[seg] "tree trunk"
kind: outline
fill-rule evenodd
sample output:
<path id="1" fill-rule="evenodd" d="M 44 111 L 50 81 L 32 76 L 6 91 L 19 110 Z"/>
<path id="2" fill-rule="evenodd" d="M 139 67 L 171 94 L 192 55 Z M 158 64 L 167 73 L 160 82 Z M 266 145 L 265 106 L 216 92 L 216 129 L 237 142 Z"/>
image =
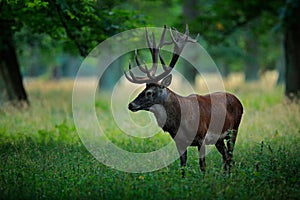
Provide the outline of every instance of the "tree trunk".
<path id="1" fill-rule="evenodd" d="M 280 56 L 277 61 L 276 64 L 277 66 L 276 67 L 278 72 L 277 85 L 279 85 L 284 84 L 285 78 L 285 54 L 284 56 L 285 52 L 284 49 L 283 42 L 281 42 L 282 44 L 280 48 Z"/>
<path id="2" fill-rule="evenodd" d="M 299 11 L 300 13 L 300 5 L 299 7 L 298 5 L 297 12 L 295 8 L 293 12 L 293 17 L 290 17 L 288 23 L 289 26 L 286 28 L 285 33 L 284 45 L 285 47 L 285 64 L 286 68 L 285 87 L 285 95 L 291 100 L 299 99 L 300 97 L 300 25 L 299 21 L 300 17 Z"/>
<path id="3" fill-rule="evenodd" d="M 198 15 L 199 17 L 199 12 L 197 9 L 198 1 L 196 0 L 187 0 L 183 1 L 183 12 L 184 22 L 187 24 L 191 24 L 191 22 L 197 18 Z M 184 69 L 182 72 L 183 76 L 192 84 L 194 84 L 198 73 L 197 69 L 192 66 L 190 67 L 184 67 Z M 185 66 L 190 64 L 187 61 L 183 60 L 182 62 Z"/>
<path id="4" fill-rule="evenodd" d="M 259 80 L 258 79 L 259 63 L 258 64 L 259 48 L 259 44 L 258 46 L 257 40 L 253 35 L 253 34 L 249 32 L 250 30 L 246 33 L 246 50 L 247 56 L 245 60 L 245 67 L 244 71 L 245 75 L 245 80 L 246 82 Z"/>
<path id="5" fill-rule="evenodd" d="M 13 105 L 22 105 L 23 102 L 29 104 L 28 100 L 27 95 L 23 86 L 22 78 L 17 57 L 13 39 L 13 34 L 11 28 L 11 22 L 1 21 L 0 26 L 1 33 L 0 34 L 0 93 L 0 106 L 4 101 L 9 101 L 13 103 Z"/>
<path id="6" fill-rule="evenodd" d="M 224 60 L 220 59 L 220 61 L 218 63 L 219 70 L 223 78 L 227 78 L 229 75 L 230 74 L 230 70 L 228 65 Z"/>
<path id="7" fill-rule="evenodd" d="M 187 81 L 191 84 L 195 84 L 197 74 L 199 73 L 195 67 L 193 66 L 187 61 L 183 59 L 182 58 L 181 65 L 182 63 L 182 67 L 179 69 L 182 74 Z"/>

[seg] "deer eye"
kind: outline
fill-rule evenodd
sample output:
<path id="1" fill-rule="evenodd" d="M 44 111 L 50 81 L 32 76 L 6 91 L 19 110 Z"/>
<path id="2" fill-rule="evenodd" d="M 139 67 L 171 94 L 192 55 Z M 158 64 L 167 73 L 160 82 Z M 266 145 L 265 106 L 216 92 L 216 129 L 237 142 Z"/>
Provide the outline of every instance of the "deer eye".
<path id="1" fill-rule="evenodd" d="M 152 97 L 153 95 L 153 91 L 149 90 L 150 91 L 146 91 L 145 95 L 147 96 L 145 97 Z"/>

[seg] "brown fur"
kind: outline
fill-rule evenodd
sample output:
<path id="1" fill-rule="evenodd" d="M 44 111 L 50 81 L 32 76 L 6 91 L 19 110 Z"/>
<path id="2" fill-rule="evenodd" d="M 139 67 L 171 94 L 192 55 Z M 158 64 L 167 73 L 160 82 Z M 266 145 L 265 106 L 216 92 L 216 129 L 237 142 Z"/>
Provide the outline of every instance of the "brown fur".
<path id="1" fill-rule="evenodd" d="M 188 144 L 183 140 L 179 139 L 175 140 L 179 152 L 181 157 L 181 165 L 186 166 L 186 150 L 187 146 L 197 146 L 199 150 L 200 167 L 202 171 L 205 171 L 206 166 L 205 161 L 205 148 L 203 144 L 215 144 L 218 151 L 222 154 L 225 171 L 229 170 L 233 155 L 232 154 L 238 131 L 239 126 L 243 112 L 243 108 L 241 102 L 233 94 L 217 92 L 219 93 L 212 93 L 204 96 L 198 95 L 192 95 L 185 97 L 180 96 L 168 89 L 168 100 L 163 103 L 165 109 L 167 114 L 167 119 L 165 125 L 161 128 L 165 131 L 169 132 L 172 138 L 174 139 L 178 133 L 179 126 L 185 121 L 189 119 L 192 112 L 196 112 L 198 108 L 193 108 L 192 106 L 188 106 L 185 110 L 188 114 L 184 115 L 180 106 L 189 105 L 196 97 L 198 103 L 200 114 L 197 131 L 193 141 Z M 205 137 L 209 130 L 212 112 L 217 116 L 219 113 L 226 112 L 223 126 L 220 132 L 213 132 L 218 136 L 226 134 L 213 142 L 215 143 L 210 143 L 209 141 L 205 142 Z M 212 107 L 211 98 L 214 98 L 214 110 Z M 224 139 L 227 139 L 227 148 L 224 143 Z M 181 134 L 188 134 L 187 131 Z M 184 177 L 184 170 L 183 175 Z"/>
<path id="2" fill-rule="evenodd" d="M 174 140 L 180 155 L 181 165 L 182 167 L 186 166 L 187 156 L 187 150 L 188 146 L 197 146 L 199 151 L 199 159 L 200 169 L 205 172 L 206 168 L 205 159 L 205 145 L 214 144 L 218 150 L 222 154 L 224 165 L 224 169 L 229 172 L 233 156 L 233 150 L 237 135 L 239 126 L 243 112 L 243 108 L 241 102 L 232 94 L 221 92 L 212 93 L 204 96 L 193 94 L 186 97 L 178 95 L 169 89 L 158 84 L 147 84 L 146 88 L 142 91 L 134 101 L 129 104 L 129 109 L 133 111 L 144 110 L 153 112 L 157 120 L 158 124 L 164 131 L 169 132 L 171 136 Z M 182 169 L 182 176 L 184 176 L 184 170 Z M 225 146 L 224 140 L 227 141 Z M 149 92 L 151 92 L 151 96 L 149 96 Z"/>
<path id="3" fill-rule="evenodd" d="M 211 118 L 211 111 L 212 113 L 211 104 L 211 97 L 213 97 L 217 100 L 222 98 L 226 95 L 226 105 L 223 104 L 223 100 L 218 101 L 217 108 L 218 113 L 222 110 L 227 113 L 226 114 L 224 125 L 222 129 L 222 133 L 228 130 L 238 130 L 241 119 L 243 113 L 243 109 L 242 105 L 238 99 L 238 98 L 233 95 L 229 93 L 222 93 L 218 92 L 216 93 L 212 93 L 204 96 L 196 95 L 198 103 L 200 113 L 200 117 L 197 134 L 201 139 L 204 139 L 206 134 L 207 133 Z M 165 102 L 163 105 L 167 112 L 168 116 L 167 122 L 163 129 L 165 131 L 169 132 L 174 139 L 177 132 L 180 122 L 181 116 L 179 101 L 183 104 L 189 104 L 192 98 L 195 98 L 195 95 L 192 95 L 185 97 L 180 96 L 168 89 L 169 95 L 170 100 Z M 194 108 L 191 109 L 195 110 Z"/>

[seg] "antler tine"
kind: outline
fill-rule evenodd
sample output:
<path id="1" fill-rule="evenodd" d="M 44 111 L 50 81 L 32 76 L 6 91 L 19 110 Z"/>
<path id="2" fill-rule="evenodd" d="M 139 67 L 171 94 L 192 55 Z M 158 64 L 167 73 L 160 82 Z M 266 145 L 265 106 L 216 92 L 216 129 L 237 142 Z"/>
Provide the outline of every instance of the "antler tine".
<path id="1" fill-rule="evenodd" d="M 129 82 L 134 82 L 127 74 L 124 70 L 124 74 L 127 80 L 131 81 Z"/>
<path id="2" fill-rule="evenodd" d="M 155 49 L 156 47 L 156 41 L 155 36 L 153 31 L 152 34 L 152 45 L 153 43 L 152 49 Z"/>
<path id="3" fill-rule="evenodd" d="M 155 70 L 152 70 L 153 68 L 153 66 L 152 69 L 148 70 L 147 66 L 145 62 L 143 63 L 144 65 L 144 67 L 142 66 L 138 58 L 137 51 L 135 48 L 135 57 L 134 55 L 136 63 L 138 67 L 141 72 L 146 73 L 149 78 L 153 78 L 154 74 L 155 76 L 155 71 L 156 71 L 157 67 L 154 68 L 155 69 Z"/>
<path id="4" fill-rule="evenodd" d="M 134 57 L 137 65 L 140 66 L 140 63 L 138 59 L 137 53 L 137 49 L 135 49 L 135 53 Z"/>
<path id="5" fill-rule="evenodd" d="M 175 42 L 178 42 L 179 39 L 182 39 L 181 35 L 176 28 L 173 28 L 173 29 L 175 32 L 176 33 Z M 184 33 L 184 35 L 185 35 L 185 34 Z"/>
<path id="6" fill-rule="evenodd" d="M 185 35 L 189 35 L 189 31 L 188 24 L 186 24 L 186 30 Z"/>
<path id="7" fill-rule="evenodd" d="M 172 68 L 174 67 L 176 63 L 183 48 L 184 47 L 180 47 L 179 45 L 179 42 L 177 41 L 179 38 L 179 36 L 177 31 L 175 28 L 176 34 L 176 39 L 173 34 L 172 28 L 168 29 L 170 30 L 170 35 L 172 40 L 174 44 L 174 47 L 173 54 L 170 64 L 168 65 Z"/>
<path id="8" fill-rule="evenodd" d="M 189 37 L 189 31 L 188 24 L 186 24 L 186 30 L 184 35 L 186 36 L 186 41 L 188 41 Z"/>
<path id="9" fill-rule="evenodd" d="M 172 43 L 174 42 L 170 41 L 171 42 L 165 41 L 165 34 L 167 30 L 166 25 L 164 25 L 164 28 L 162 33 L 160 42 L 158 46 L 158 50 L 159 49 L 163 46 L 165 45 L 169 45 L 174 44 Z"/>
<path id="10" fill-rule="evenodd" d="M 132 74 L 130 73 L 132 73 L 131 70 L 131 63 L 129 60 L 129 67 L 128 65 L 130 76 L 133 78 L 130 78 L 127 74 L 125 70 L 124 69 L 124 73 L 125 77 L 131 82 L 134 82 L 134 78 L 133 80 L 134 75 Z"/>
<path id="11" fill-rule="evenodd" d="M 158 55 L 157 56 L 158 49 L 156 47 L 156 41 L 155 36 L 153 31 L 152 33 L 152 41 L 153 39 L 152 43 L 153 45 L 151 50 L 150 48 L 150 51 L 152 55 L 152 67 L 149 71 L 149 75 L 150 73 L 153 77 L 155 74 L 157 69 L 157 65 Z"/>
<path id="12" fill-rule="evenodd" d="M 186 24 L 186 31 L 184 35 L 186 35 L 186 42 L 189 42 L 196 43 L 199 37 L 199 32 L 197 35 L 195 38 L 195 39 L 190 38 L 189 35 L 189 31 L 188 24 Z"/>
<path id="13" fill-rule="evenodd" d="M 148 30 L 147 26 L 145 29 L 146 35 L 146 39 L 148 47 L 151 48 L 152 46 L 152 44 L 149 38 Z"/>
<path id="14" fill-rule="evenodd" d="M 129 59 L 129 66 L 128 67 L 130 71 L 131 69 L 131 61 Z"/>
<path id="15" fill-rule="evenodd" d="M 148 72 L 147 71 L 147 67 L 143 68 L 145 67 L 142 67 L 141 63 L 139 62 L 137 53 L 137 49 L 135 49 L 135 57 L 134 55 L 136 63 L 138 67 L 140 70 L 141 71 L 144 73 Z"/>
<path id="16" fill-rule="evenodd" d="M 163 46 L 163 45 L 165 41 L 164 42 L 166 30 L 166 25 L 164 25 L 164 27 L 161 37 L 160 42 L 158 48 L 162 48 L 160 47 Z"/>
<path id="17" fill-rule="evenodd" d="M 163 67 L 164 71 L 166 71 L 170 69 L 170 67 L 166 66 L 164 61 L 159 51 L 159 55 L 160 61 Z"/>
<path id="18" fill-rule="evenodd" d="M 173 34 L 172 29 L 173 28 L 168 29 L 170 30 L 170 35 L 172 40 L 174 44 L 176 44 L 176 40 Z"/>
<path id="19" fill-rule="evenodd" d="M 157 68 L 157 59 L 158 59 L 156 46 L 156 42 L 154 33 L 152 31 L 152 43 L 150 40 L 148 30 L 146 27 L 146 38 L 147 44 L 151 54 L 152 58 L 152 68 L 148 70 L 152 77 L 153 76 L 154 76 L 156 72 Z M 142 72 L 146 73 L 148 72 L 144 71 Z"/>
<path id="20" fill-rule="evenodd" d="M 136 81 L 136 77 L 134 75 L 131 70 L 131 63 L 129 63 L 129 70 L 130 68 L 129 73 L 131 77 L 131 80 Z M 126 73 L 126 75 L 127 75 L 127 74 Z"/>
<path id="21" fill-rule="evenodd" d="M 155 72 L 154 75 L 152 75 L 150 70 L 147 69 L 147 67 L 146 63 L 144 63 L 146 70 L 146 72 L 145 72 L 148 78 L 152 80 L 156 78 L 153 76 L 155 76 Z M 152 68 L 153 68 L 153 67 L 152 66 Z"/>
<path id="22" fill-rule="evenodd" d="M 189 37 L 187 37 L 189 38 L 185 41 L 195 43 L 198 41 L 200 34 L 199 36 L 199 32 L 196 37 L 193 39 Z"/>

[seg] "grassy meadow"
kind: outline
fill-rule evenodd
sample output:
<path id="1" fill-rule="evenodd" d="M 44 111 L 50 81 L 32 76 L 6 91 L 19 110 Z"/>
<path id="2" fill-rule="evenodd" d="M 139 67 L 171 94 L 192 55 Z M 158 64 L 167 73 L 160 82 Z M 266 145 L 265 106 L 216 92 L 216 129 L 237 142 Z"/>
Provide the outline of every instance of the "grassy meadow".
<path id="1" fill-rule="evenodd" d="M 72 109 L 72 80 L 62 80 L 55 82 L 40 80 L 26 80 L 26 86 L 31 103 L 31 107 L 19 109 L 6 105 L 0 108 L 0 199 L 299 199 L 300 193 L 300 104 L 285 102 L 283 87 L 276 86 L 273 74 L 264 76 L 261 81 L 249 84 L 244 84 L 238 76 L 234 76 L 225 81 L 226 90 L 236 94 L 241 100 L 245 110 L 235 148 L 234 155 L 235 164 L 230 175 L 223 174 L 221 156 L 215 148 L 206 156 L 207 170 L 205 177 L 199 170 L 197 149 L 190 147 L 188 153 L 188 165 L 185 179 L 181 179 L 179 159 L 167 167 L 154 172 L 144 173 L 128 173 L 115 170 L 106 166 L 97 160 L 88 152 L 78 136 L 73 120 Z M 164 133 L 157 134 L 154 138 L 143 141 L 129 140 L 121 135 L 118 128 L 113 125 L 109 111 L 110 101 L 106 95 L 97 95 L 96 100 L 96 110 L 107 122 L 106 130 L 112 141 L 122 148 L 135 152 L 147 152 L 156 149 L 170 141 L 169 135 Z"/>

